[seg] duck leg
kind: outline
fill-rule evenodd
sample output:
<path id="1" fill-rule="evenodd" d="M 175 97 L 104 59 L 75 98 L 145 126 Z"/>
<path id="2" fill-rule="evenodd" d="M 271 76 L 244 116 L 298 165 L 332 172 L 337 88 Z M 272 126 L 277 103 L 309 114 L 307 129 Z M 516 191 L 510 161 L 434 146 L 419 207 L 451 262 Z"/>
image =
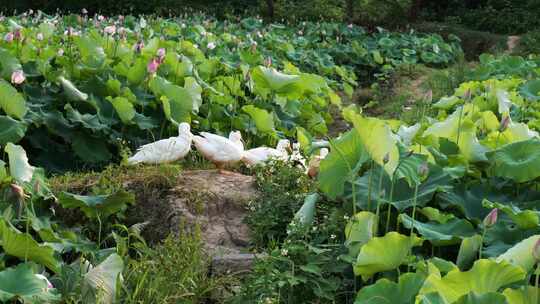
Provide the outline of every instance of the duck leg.
<path id="1" fill-rule="evenodd" d="M 233 175 L 237 173 L 229 171 L 225 169 L 225 164 L 223 163 L 215 163 L 217 170 L 218 168 L 218 173 L 224 175 Z"/>

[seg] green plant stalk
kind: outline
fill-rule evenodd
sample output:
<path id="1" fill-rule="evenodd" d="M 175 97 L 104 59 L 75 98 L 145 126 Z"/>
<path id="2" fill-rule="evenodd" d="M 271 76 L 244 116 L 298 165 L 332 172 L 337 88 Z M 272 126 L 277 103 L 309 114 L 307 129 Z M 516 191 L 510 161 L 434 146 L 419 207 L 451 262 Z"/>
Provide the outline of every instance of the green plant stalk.
<path id="1" fill-rule="evenodd" d="M 367 211 L 371 211 L 371 203 L 372 191 L 372 187 L 373 165 L 373 159 L 371 162 L 371 166 L 370 171 L 368 183 L 368 190 L 367 207 Z"/>
<path id="2" fill-rule="evenodd" d="M 534 302 L 532 303 L 537 304 L 538 302 L 538 283 L 540 280 L 540 263 L 536 262 L 536 268 L 534 282 Z"/>
<path id="3" fill-rule="evenodd" d="M 481 240 L 479 251 L 479 259 L 482 259 L 483 249 L 484 240 L 487 230 L 484 226 L 483 228 Z"/>
<path id="4" fill-rule="evenodd" d="M 395 173 L 393 179 L 392 177 L 390 192 L 389 197 L 389 201 L 387 211 L 387 217 L 386 221 L 385 234 L 388 232 L 390 224 L 391 216 L 391 210 L 392 206 L 391 203 L 393 200 L 393 196 L 395 181 L 394 183 L 395 177 Z"/>
<path id="5" fill-rule="evenodd" d="M 101 239 L 102 227 L 102 223 L 99 213 L 97 213 L 98 229 L 98 249 L 101 245 Z"/>
<path id="6" fill-rule="evenodd" d="M 380 210 L 380 206 L 382 198 L 382 194 L 381 192 L 382 188 L 382 184 L 384 171 L 384 166 L 381 166 L 379 178 L 378 191 L 378 195 L 379 197 L 377 201 L 376 212 L 377 225 L 376 228 L 375 234 L 376 236 L 378 232 L 379 220 Z"/>
<path id="7" fill-rule="evenodd" d="M 463 113 L 463 111 L 465 104 L 460 108 L 460 114 L 458 120 L 458 128 L 456 144 L 459 146 L 460 135 L 461 131 L 461 124 Z"/>
<path id="8" fill-rule="evenodd" d="M 413 202 L 412 221 L 410 231 L 410 236 L 409 234 L 411 244 L 410 245 L 409 252 L 409 256 L 412 255 L 412 248 L 413 236 L 413 232 L 415 224 L 415 218 L 417 203 L 417 199 L 418 193 L 419 183 L 416 183 L 415 188 Z M 408 270 L 409 272 L 410 265 L 408 266 Z"/>

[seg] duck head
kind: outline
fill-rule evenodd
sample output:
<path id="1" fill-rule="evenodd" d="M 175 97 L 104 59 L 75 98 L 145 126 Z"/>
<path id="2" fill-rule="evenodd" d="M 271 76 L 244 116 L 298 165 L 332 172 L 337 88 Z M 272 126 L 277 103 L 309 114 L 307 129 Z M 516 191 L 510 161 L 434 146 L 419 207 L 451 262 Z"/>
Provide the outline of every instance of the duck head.
<path id="1" fill-rule="evenodd" d="M 190 130 L 190 124 L 185 122 L 178 124 L 178 131 L 180 136 L 193 136 Z"/>
<path id="2" fill-rule="evenodd" d="M 244 145 L 241 132 L 239 131 L 231 131 L 229 135 L 229 140 L 236 144 L 244 149 Z"/>

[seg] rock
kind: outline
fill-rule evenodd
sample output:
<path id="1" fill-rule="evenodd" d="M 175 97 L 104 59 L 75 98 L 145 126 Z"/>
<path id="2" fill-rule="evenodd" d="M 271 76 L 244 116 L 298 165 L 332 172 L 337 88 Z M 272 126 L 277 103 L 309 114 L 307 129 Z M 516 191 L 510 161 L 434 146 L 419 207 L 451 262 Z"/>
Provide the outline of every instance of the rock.
<path id="1" fill-rule="evenodd" d="M 211 274 L 215 276 L 229 275 L 232 274 L 237 275 L 241 275 L 250 272 L 252 268 L 253 264 L 255 260 L 261 258 L 261 256 L 255 254 L 247 253 L 242 254 L 231 254 L 214 257 L 212 261 L 211 268 Z"/>
<path id="2" fill-rule="evenodd" d="M 195 170 L 182 172 L 173 186 L 162 199 L 150 202 L 144 202 L 145 206 L 137 206 L 150 222 L 143 236 L 151 241 L 158 241 L 164 238 L 172 232 L 177 234 L 182 229 L 189 231 L 200 228 L 200 235 L 206 251 L 213 257 L 231 254 L 238 254 L 245 251 L 250 242 L 249 229 L 244 222 L 248 203 L 257 198 L 257 192 L 254 177 L 235 173 L 223 174 L 215 170 Z"/>

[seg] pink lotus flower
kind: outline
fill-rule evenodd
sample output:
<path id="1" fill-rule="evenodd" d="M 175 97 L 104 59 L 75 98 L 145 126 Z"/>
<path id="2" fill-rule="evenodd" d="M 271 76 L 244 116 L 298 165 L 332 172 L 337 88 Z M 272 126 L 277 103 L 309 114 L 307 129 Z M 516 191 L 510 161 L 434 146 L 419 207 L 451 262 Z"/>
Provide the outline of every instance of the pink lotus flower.
<path id="1" fill-rule="evenodd" d="M 36 38 L 37 40 L 41 41 L 45 38 L 44 37 L 42 33 L 38 33 L 36 36 Z"/>
<path id="2" fill-rule="evenodd" d="M 147 66 L 147 69 L 148 73 L 153 74 L 155 74 L 159 68 L 160 62 L 159 60 L 154 58 L 150 62 Z"/>
<path id="3" fill-rule="evenodd" d="M 498 210 L 499 209 L 495 208 L 484 218 L 483 223 L 484 227 L 487 228 L 488 228 L 496 224 L 498 216 Z"/>
<path id="4" fill-rule="evenodd" d="M 209 42 L 207 45 L 207 47 L 209 50 L 213 50 L 216 46 L 217 45 L 213 42 Z"/>
<path id="5" fill-rule="evenodd" d="M 14 34 L 14 38 L 17 40 L 21 40 L 22 36 L 21 30 L 22 29 L 18 28 L 16 30 L 15 28 Z"/>
<path id="6" fill-rule="evenodd" d="M 14 39 L 14 34 L 12 32 L 8 32 L 4 37 L 4 41 L 9 42 L 7 43 L 11 43 Z"/>
<path id="7" fill-rule="evenodd" d="M 157 56 L 160 58 L 163 58 L 166 54 L 166 50 L 163 48 L 159 48 L 157 52 Z"/>
<path id="8" fill-rule="evenodd" d="M 98 15 L 97 19 L 98 21 L 102 21 L 106 18 L 102 15 Z"/>
<path id="9" fill-rule="evenodd" d="M 104 33 L 111 35 L 115 33 L 116 31 L 116 27 L 113 25 L 109 26 L 106 26 L 104 29 Z"/>
<path id="10" fill-rule="evenodd" d="M 17 70 L 13 72 L 11 76 L 11 83 L 14 84 L 18 84 L 16 85 L 22 84 L 25 80 L 24 72 L 21 70 Z"/>

